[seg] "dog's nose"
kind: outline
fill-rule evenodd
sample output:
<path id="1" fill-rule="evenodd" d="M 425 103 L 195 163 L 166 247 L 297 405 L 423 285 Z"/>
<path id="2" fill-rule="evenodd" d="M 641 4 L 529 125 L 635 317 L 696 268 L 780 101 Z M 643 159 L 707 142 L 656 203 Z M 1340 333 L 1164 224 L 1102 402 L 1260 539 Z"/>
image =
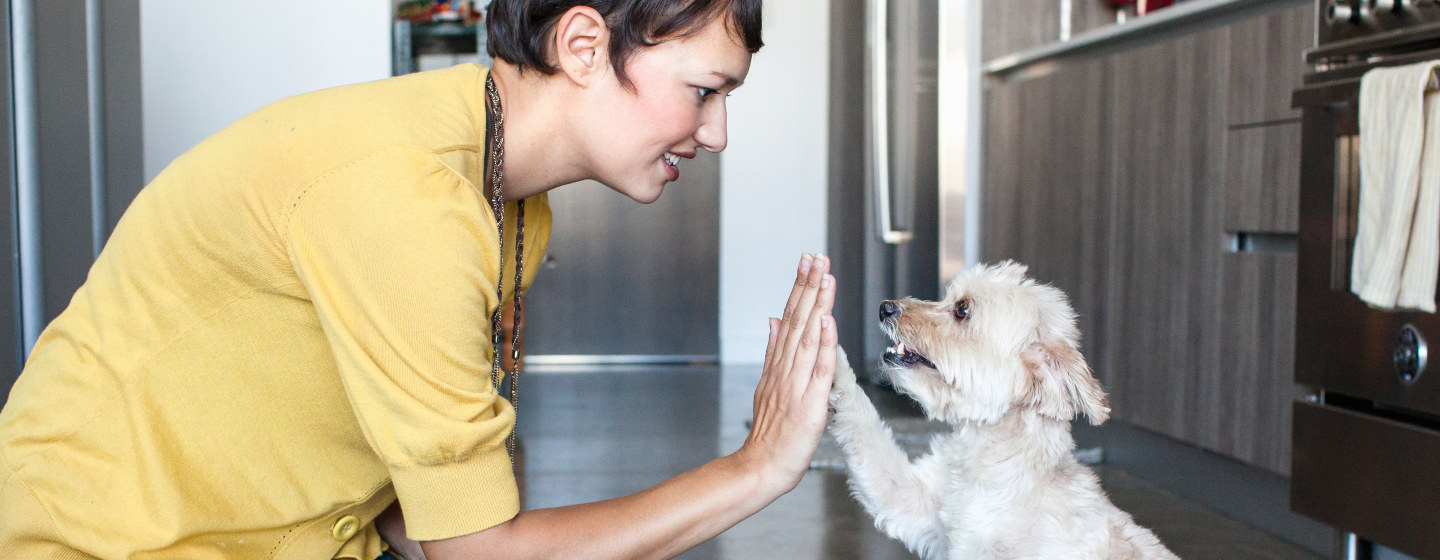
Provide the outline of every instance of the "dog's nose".
<path id="1" fill-rule="evenodd" d="M 897 315 L 900 311 L 900 307 L 895 302 L 887 300 L 882 303 L 879 308 L 879 318 L 882 323 Z"/>

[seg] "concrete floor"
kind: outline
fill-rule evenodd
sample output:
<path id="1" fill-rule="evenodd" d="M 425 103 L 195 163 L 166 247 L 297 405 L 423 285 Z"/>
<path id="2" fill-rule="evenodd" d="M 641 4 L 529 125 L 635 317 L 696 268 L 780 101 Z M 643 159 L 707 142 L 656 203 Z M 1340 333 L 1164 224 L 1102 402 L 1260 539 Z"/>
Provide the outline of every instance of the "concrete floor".
<path id="1" fill-rule="evenodd" d="M 534 368 L 523 377 L 519 423 L 524 458 L 522 484 L 527 510 L 607 499 L 639 491 L 737 448 L 744 439 L 758 368 L 702 366 L 595 366 Z M 797 488 L 758 514 L 680 557 L 689 560 L 756 559 L 887 559 L 914 558 L 903 546 L 876 531 L 867 515 L 849 495 L 843 472 L 812 470 Z M 1150 528 L 1178 555 L 1189 560 L 1226 559 L 1319 560 L 1318 556 L 1174 495 L 1141 478 L 1102 464 L 1096 469 L 1113 502 Z M 892 393 L 869 391 L 886 415 L 914 415 L 914 409 Z"/>

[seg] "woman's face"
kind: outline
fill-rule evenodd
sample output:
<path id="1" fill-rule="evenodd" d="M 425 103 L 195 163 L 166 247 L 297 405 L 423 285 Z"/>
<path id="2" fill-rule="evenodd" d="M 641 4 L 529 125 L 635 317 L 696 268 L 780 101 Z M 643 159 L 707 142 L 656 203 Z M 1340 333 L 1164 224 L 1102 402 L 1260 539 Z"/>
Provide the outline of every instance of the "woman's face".
<path id="1" fill-rule="evenodd" d="M 632 199 L 646 204 L 658 199 L 666 183 L 679 179 L 684 160 L 695 157 L 698 149 L 719 153 L 727 144 L 725 96 L 741 84 L 748 73 L 751 55 L 728 30 L 723 16 L 692 36 L 672 39 L 655 46 L 640 49 L 627 61 L 626 71 L 633 84 L 633 91 L 623 88 L 612 73 L 596 90 L 592 109 L 591 164 L 596 179 Z"/>

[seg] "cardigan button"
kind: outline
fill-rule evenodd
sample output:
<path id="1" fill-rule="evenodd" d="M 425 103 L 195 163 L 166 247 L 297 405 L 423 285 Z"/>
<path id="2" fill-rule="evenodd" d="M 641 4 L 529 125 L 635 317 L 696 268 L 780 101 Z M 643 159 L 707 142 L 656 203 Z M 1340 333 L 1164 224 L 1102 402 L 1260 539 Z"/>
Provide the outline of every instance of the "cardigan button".
<path id="1" fill-rule="evenodd" d="M 333 526 L 331 535 L 335 540 L 344 542 L 349 540 L 357 534 L 360 527 L 360 522 L 359 518 L 353 515 L 346 515 L 338 520 Z"/>

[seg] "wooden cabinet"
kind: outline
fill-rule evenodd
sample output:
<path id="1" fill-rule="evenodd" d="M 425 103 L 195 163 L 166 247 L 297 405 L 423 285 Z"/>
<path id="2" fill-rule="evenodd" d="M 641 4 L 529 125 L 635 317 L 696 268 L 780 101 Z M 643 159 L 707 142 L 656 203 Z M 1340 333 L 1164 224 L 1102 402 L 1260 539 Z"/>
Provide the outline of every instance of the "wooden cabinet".
<path id="1" fill-rule="evenodd" d="M 1298 203 L 1300 140 L 1299 112 L 1290 105 L 1290 92 L 1301 85 L 1303 50 L 1314 42 L 1315 7 L 1301 5 L 1235 24 L 1230 29 L 1230 87 L 1224 194 L 1224 232 L 1238 243 L 1251 236 L 1273 240 L 1270 245 L 1224 254 L 1221 265 L 1222 282 L 1219 380 L 1222 387 L 1239 387 L 1222 402 L 1220 431 L 1216 451 L 1285 475 L 1289 472 L 1295 324 L 1296 257 L 1293 251 L 1293 236 L 1298 230 Z"/>
<path id="2" fill-rule="evenodd" d="M 1078 315 L 1081 332 L 1087 335 L 1105 330 L 1105 280 L 1109 257 L 1110 202 L 1112 197 L 1108 116 L 1110 83 L 1104 62 L 1096 60 L 1029 81 L 998 85 L 986 93 L 986 146 L 991 157 L 987 163 L 987 194 L 984 198 L 985 260 L 1015 259 L 1030 266 L 1032 275 L 1069 293 Z M 1083 348 L 1092 365 L 1105 360 L 1104 347 L 1084 341 Z"/>
<path id="3" fill-rule="evenodd" d="M 1222 403 L 1221 414 L 1228 421 L 1221 425 L 1217 451 L 1286 475 L 1289 469 L 1290 403 L 1292 399 L 1296 282 L 1296 256 L 1293 250 L 1293 237 L 1298 227 L 1298 204 L 1300 123 L 1285 120 L 1277 124 L 1234 128 L 1227 132 L 1223 231 L 1237 245 L 1250 236 L 1274 240 L 1267 246 L 1258 246 L 1251 250 L 1225 253 L 1221 265 L 1222 282 L 1219 380 L 1222 387 L 1241 387 Z"/>
<path id="4" fill-rule="evenodd" d="M 1033 276 L 1067 291 L 1075 304 L 1090 364 L 1110 392 L 1114 418 L 1281 474 L 1288 471 L 1294 335 L 1295 255 L 1285 242 L 1298 226 L 1299 123 L 1289 105 L 1290 91 L 1299 84 L 1302 52 L 1313 36 L 1313 7 L 1299 6 L 1270 11 L 1256 17 L 1094 57 L 1066 59 L 1047 73 L 1031 72 L 988 83 L 985 98 L 985 177 L 982 218 L 982 260 L 1013 258 L 1029 265 Z M 1257 234 L 1275 242 L 1251 253 L 1226 246 L 1236 233 Z"/>
<path id="5" fill-rule="evenodd" d="M 1291 108 L 1290 93 L 1301 85 L 1303 67 L 1303 50 L 1313 45 L 1315 36 L 1315 8 L 1313 4 L 1303 4 L 1233 24 L 1229 29 L 1230 86 L 1228 92 L 1229 113 L 1227 122 L 1232 126 L 1300 119 L 1299 110 Z"/>
<path id="6" fill-rule="evenodd" d="M 1281 252 L 1225 253 L 1222 264 L 1222 296 L 1218 303 L 1220 324 L 1221 350 L 1216 379 L 1224 394 L 1215 413 L 1221 418 L 1214 450 L 1248 463 L 1288 476 L 1290 467 L 1291 408 L 1295 395 L 1293 377 L 1296 286 L 1296 254 Z"/>
<path id="7" fill-rule="evenodd" d="M 1226 169 L 1224 195 L 1225 213 L 1224 228 L 1225 232 L 1259 232 L 1295 234 L 1298 230 L 1298 198 L 1300 143 L 1300 122 L 1284 122 L 1265 126 L 1233 128 L 1226 133 Z"/>
<path id="8" fill-rule="evenodd" d="M 1232 390 L 1218 385 L 1220 270 L 1225 129 L 1224 122 L 1228 68 L 1225 29 L 1194 34 L 1112 56 L 1114 90 L 1112 116 L 1115 156 L 1116 222 L 1113 242 L 1116 260 L 1112 277 L 1111 327 L 1105 334 L 1105 343 L 1114 347 L 1110 375 L 1114 418 L 1214 450 L 1218 442 L 1220 401 Z"/>

